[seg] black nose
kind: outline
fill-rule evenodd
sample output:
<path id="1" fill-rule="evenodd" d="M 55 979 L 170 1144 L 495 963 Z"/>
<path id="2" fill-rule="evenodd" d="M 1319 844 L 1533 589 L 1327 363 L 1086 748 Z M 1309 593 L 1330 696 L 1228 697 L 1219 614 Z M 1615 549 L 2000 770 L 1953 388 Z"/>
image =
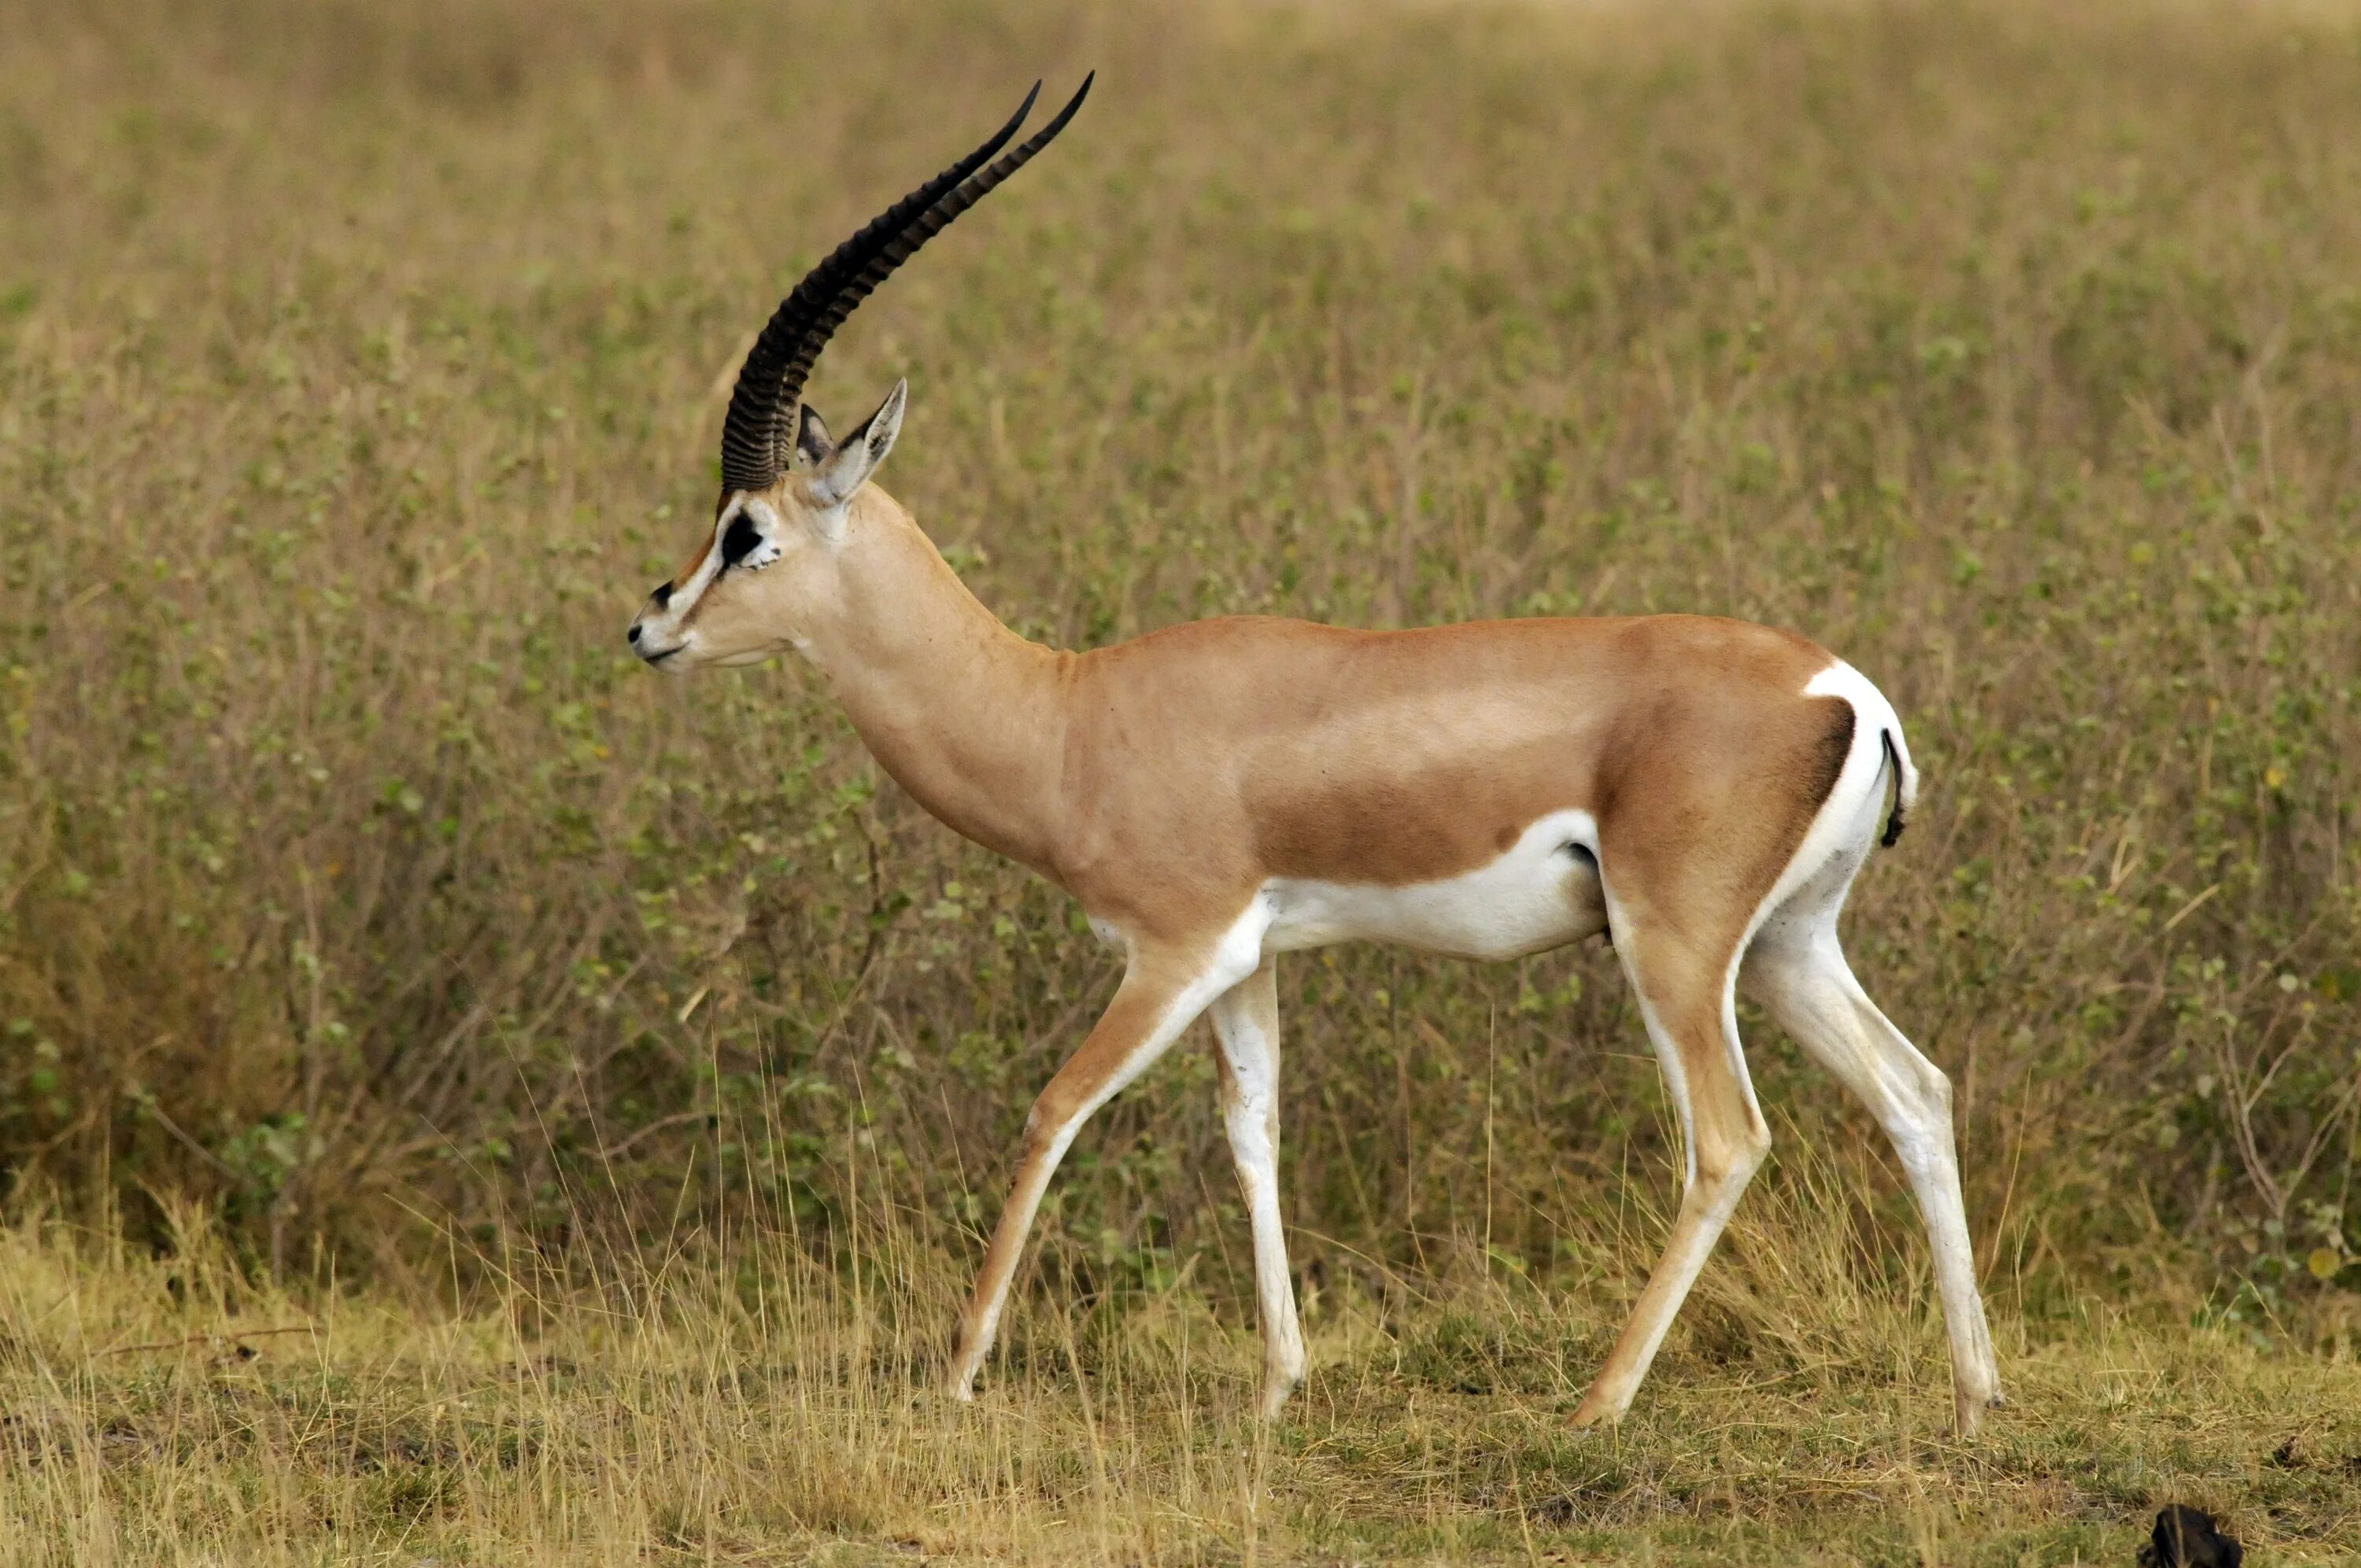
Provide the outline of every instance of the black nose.
<path id="1" fill-rule="evenodd" d="M 627 641 L 635 644 L 640 641 L 642 632 L 639 625 L 633 624 L 627 632 Z"/>

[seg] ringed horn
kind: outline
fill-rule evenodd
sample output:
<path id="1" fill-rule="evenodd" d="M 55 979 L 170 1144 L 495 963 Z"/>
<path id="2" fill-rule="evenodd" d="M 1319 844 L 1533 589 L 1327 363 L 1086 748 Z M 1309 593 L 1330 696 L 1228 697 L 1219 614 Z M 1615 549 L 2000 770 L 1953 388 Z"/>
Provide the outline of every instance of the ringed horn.
<path id="1" fill-rule="evenodd" d="M 811 269 L 779 305 L 743 362 L 731 396 L 721 441 L 721 506 L 732 493 L 767 489 L 785 468 L 794 435 L 792 415 L 799 406 L 806 379 L 829 339 L 861 302 L 929 239 L 1027 163 L 1059 135 L 1082 104 L 1094 79 L 1093 71 L 1051 121 L 997 161 L 984 166 L 1021 127 L 1040 92 L 1038 82 L 1010 121 L 983 144 L 893 204 Z"/>

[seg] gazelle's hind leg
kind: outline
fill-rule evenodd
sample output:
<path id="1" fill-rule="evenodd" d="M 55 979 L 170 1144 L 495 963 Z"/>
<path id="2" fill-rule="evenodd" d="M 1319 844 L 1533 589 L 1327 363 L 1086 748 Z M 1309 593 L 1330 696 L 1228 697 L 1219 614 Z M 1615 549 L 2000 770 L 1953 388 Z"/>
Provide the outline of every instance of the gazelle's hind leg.
<path id="1" fill-rule="evenodd" d="M 1771 1137 L 1757 1105 L 1735 1027 L 1731 989 L 1735 938 L 1701 946 L 1672 921 L 1634 917 L 1619 908 L 1614 938 L 1675 1100 L 1687 1151 L 1683 1197 L 1664 1249 L 1615 1346 L 1572 1418 L 1576 1427 L 1617 1420 L 1626 1411 L 1667 1331 L 1753 1175 L 1768 1154 Z"/>
<path id="2" fill-rule="evenodd" d="M 1213 1003 L 1211 1011 L 1218 1043 L 1222 1106 L 1234 1158 L 1251 1222 L 1258 1315 L 1265 1351 L 1265 1367 L 1258 1409 L 1264 1420 L 1274 1419 L 1304 1372 L 1306 1355 L 1288 1262 L 1277 1173 L 1279 1125 L 1277 1094 L 1280 1055 L 1274 959 L 1265 957 L 1257 971 Z"/>
<path id="3" fill-rule="evenodd" d="M 1956 1422 L 1962 1436 L 1975 1431 L 1986 1409 L 2002 1403 L 1996 1361 L 1976 1280 L 1957 1160 L 1950 1081 L 1874 1005 L 1851 972 L 1839 943 L 1836 917 L 1859 858 L 1841 855 L 1803 887 L 1767 921 L 1748 952 L 1741 978 L 1746 990 L 1801 1047 L 1859 1098 L 1886 1131 L 1909 1182 L 1930 1239 L 1954 1376 Z"/>
<path id="4" fill-rule="evenodd" d="M 2000 1402 L 2000 1372 L 1976 1285 L 1976 1256 L 1967 1235 L 1967 1206 L 1960 1196 L 1960 1151 L 1950 1125 L 1950 1080 L 1890 1023 L 1857 981 L 1837 937 L 1837 916 L 1876 834 L 1883 792 L 1876 789 L 1849 806 L 1830 853 L 1765 916 L 1737 981 L 1812 1058 L 1858 1097 L 1890 1137 L 1927 1228 L 1950 1350 L 1950 1375 L 1960 1434 L 1975 1432 L 1986 1409 Z"/>

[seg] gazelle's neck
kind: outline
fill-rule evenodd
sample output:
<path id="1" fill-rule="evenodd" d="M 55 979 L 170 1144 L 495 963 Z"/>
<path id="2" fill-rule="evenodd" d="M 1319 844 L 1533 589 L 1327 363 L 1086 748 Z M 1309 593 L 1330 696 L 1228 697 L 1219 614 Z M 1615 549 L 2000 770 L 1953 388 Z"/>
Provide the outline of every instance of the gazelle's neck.
<path id="1" fill-rule="evenodd" d="M 840 593 L 807 627 L 803 651 L 826 677 L 863 741 L 887 773 L 931 814 L 969 839 L 1038 870 L 1049 870 L 1059 820 L 1065 731 L 1062 671 L 1069 656 L 1028 641 L 1005 627 L 969 590 L 899 505 L 873 487 L 857 498 L 839 565 Z"/>

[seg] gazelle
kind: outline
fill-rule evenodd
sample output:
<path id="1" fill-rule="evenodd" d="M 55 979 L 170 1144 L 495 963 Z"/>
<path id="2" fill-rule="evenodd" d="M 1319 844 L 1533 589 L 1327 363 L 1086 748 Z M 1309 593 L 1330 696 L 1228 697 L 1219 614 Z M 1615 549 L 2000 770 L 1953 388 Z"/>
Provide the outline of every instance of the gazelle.
<path id="1" fill-rule="evenodd" d="M 1127 963 L 1107 1011 L 1037 1099 L 948 1375 L 950 1394 L 970 1398 L 1047 1183 L 1084 1122 L 1210 1012 L 1228 1136 L 1250 1213 L 1265 1366 L 1260 1409 L 1273 1415 L 1305 1369 L 1277 1187 L 1279 954 L 1359 938 L 1476 959 L 1512 959 L 1607 933 L 1633 989 L 1685 1135 L 1684 1191 L 1665 1249 L 1575 1423 L 1619 1419 L 1769 1144 L 1736 1028 L 1733 996 L 1741 986 L 1870 1109 L 1892 1140 L 1930 1234 L 1963 1432 L 2001 1398 L 1958 1178 L 1949 1080 L 1870 1002 L 1839 949 L 1837 915 L 1873 841 L 1899 835 L 1918 784 L 1894 709 L 1864 675 L 1802 637 L 1739 621 L 1695 617 L 1512 620 L 1380 633 L 1259 617 L 1205 620 L 1078 654 L 1016 636 L 970 594 L 906 511 L 872 481 L 903 427 L 906 382 L 840 443 L 801 396 L 807 376 L 836 326 L 900 261 L 1048 145 L 1082 105 L 1088 81 L 1051 122 L 994 163 L 1034 101 L 980 148 L 895 204 L 810 271 L 779 306 L 746 358 L 728 410 L 714 525 L 678 576 L 658 587 L 628 632 L 642 659 L 670 672 L 753 663 L 791 649 L 818 667 L 882 767 L 941 822 L 1067 889 Z"/>

